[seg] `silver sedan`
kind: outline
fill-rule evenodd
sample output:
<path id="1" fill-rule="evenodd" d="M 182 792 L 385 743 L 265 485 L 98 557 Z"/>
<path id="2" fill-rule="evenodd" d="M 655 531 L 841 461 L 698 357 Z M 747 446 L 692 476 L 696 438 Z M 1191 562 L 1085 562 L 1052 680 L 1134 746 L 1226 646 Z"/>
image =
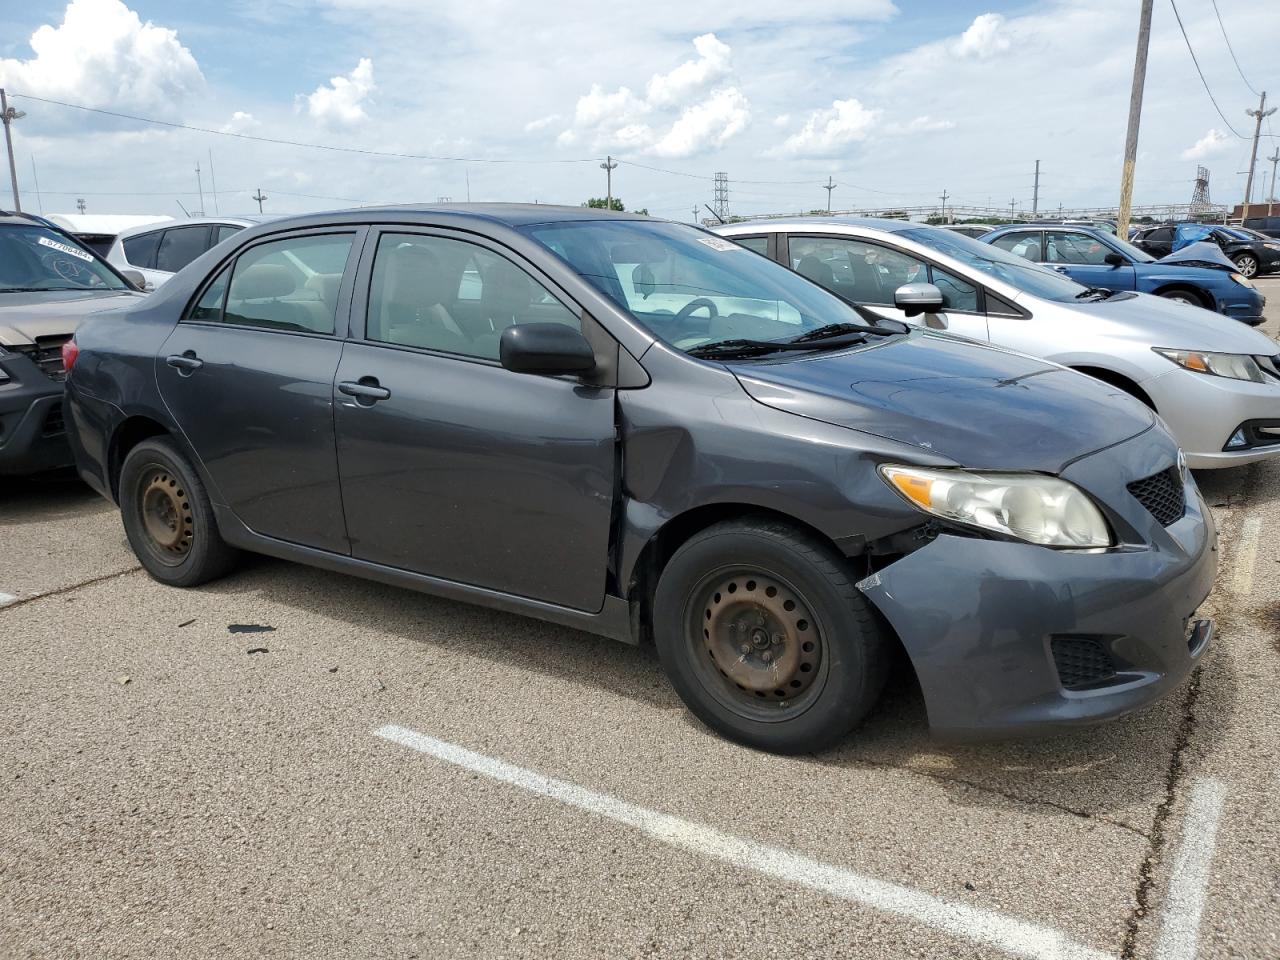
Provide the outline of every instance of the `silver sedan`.
<path id="1" fill-rule="evenodd" d="M 737 223 L 715 227 L 715 232 L 788 265 L 841 296 L 886 316 L 933 327 L 1058 362 L 1118 386 L 1156 410 L 1183 447 L 1189 465 L 1200 469 L 1233 466 L 1280 455 L 1280 346 L 1262 333 L 1205 309 L 1145 294 L 1092 289 L 1007 252 L 951 231 L 904 221 L 849 218 L 796 218 Z"/>

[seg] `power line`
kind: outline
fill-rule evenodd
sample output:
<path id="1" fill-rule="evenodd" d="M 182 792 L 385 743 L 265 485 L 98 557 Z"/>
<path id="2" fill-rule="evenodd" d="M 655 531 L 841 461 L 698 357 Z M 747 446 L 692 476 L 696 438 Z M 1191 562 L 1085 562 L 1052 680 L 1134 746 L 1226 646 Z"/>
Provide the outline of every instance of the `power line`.
<path id="1" fill-rule="evenodd" d="M 416 154 L 374 150 L 363 148 L 303 142 L 208 128 L 128 114 L 15 92 L 13 96 L 48 104 L 132 121 L 243 140 L 272 144 L 388 158 L 443 162 L 464 162 L 502 164 L 561 164 L 598 162 L 599 158 L 521 159 L 502 159 Z"/>
<path id="2" fill-rule="evenodd" d="M 1223 113 L 1212 93 L 1201 69 L 1180 16 L 1175 0 L 1169 0 L 1188 50 L 1204 87 L 1217 113 L 1233 135 L 1241 139 L 1248 139 L 1234 129 Z"/>
<path id="3" fill-rule="evenodd" d="M 1259 92 L 1253 87 L 1245 76 L 1232 47 L 1224 26 L 1217 4 L 1217 0 L 1212 0 L 1212 4 L 1220 26 L 1221 31 L 1233 61 L 1242 80 L 1245 84 L 1255 96 L 1260 96 Z"/>

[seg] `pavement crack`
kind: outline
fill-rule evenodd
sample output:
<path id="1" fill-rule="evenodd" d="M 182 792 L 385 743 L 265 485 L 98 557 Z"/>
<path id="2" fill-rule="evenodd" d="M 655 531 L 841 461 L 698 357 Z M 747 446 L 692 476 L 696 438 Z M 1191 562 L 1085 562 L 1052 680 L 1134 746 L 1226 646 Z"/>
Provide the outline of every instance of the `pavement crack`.
<path id="1" fill-rule="evenodd" d="M 82 588 L 115 579 L 138 571 L 142 569 L 141 565 L 134 565 L 126 569 L 92 578 L 52 590 L 29 596 L 21 597 L 0 606 L 0 612 L 14 609 L 39 600 L 68 593 Z"/>
<path id="2" fill-rule="evenodd" d="M 1150 836 L 1146 831 L 1120 820 L 1045 798 L 1023 796 L 1014 792 L 967 779 L 912 767 L 878 761 L 860 760 L 858 762 L 869 766 L 895 769 L 926 777 L 937 781 L 957 784 L 976 791 L 1000 797 L 1017 804 L 1048 807 L 1082 819 L 1099 821 L 1149 840 Z"/>

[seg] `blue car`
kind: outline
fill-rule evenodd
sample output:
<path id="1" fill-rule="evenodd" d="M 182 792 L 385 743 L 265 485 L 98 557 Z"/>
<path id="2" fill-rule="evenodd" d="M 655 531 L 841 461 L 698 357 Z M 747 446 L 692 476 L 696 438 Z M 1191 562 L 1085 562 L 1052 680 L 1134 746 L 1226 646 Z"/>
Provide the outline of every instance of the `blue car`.
<path id="1" fill-rule="evenodd" d="M 1262 323 L 1265 299 L 1214 244 L 1192 244 L 1158 260 L 1129 243 L 1100 229 L 1082 226 L 1043 226 L 1023 224 L 997 228 L 978 239 L 1059 271 L 1087 286 L 1115 291 L 1140 291 L 1206 308 L 1253 326 Z"/>

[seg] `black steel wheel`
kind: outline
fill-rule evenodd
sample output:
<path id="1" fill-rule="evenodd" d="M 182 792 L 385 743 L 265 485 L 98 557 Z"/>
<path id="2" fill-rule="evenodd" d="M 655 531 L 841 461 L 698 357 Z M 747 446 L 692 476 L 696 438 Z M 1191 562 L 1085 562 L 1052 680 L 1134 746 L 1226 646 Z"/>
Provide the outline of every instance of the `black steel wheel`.
<path id="1" fill-rule="evenodd" d="M 655 640 L 665 671 L 691 711 L 722 735 L 754 747 L 780 753 L 810 752 L 825 748 L 846 736 L 877 700 L 884 684 L 889 657 L 889 640 L 853 582 L 845 562 L 827 543 L 772 518 L 720 523 L 692 537 L 676 551 L 662 572 L 653 602 Z"/>

